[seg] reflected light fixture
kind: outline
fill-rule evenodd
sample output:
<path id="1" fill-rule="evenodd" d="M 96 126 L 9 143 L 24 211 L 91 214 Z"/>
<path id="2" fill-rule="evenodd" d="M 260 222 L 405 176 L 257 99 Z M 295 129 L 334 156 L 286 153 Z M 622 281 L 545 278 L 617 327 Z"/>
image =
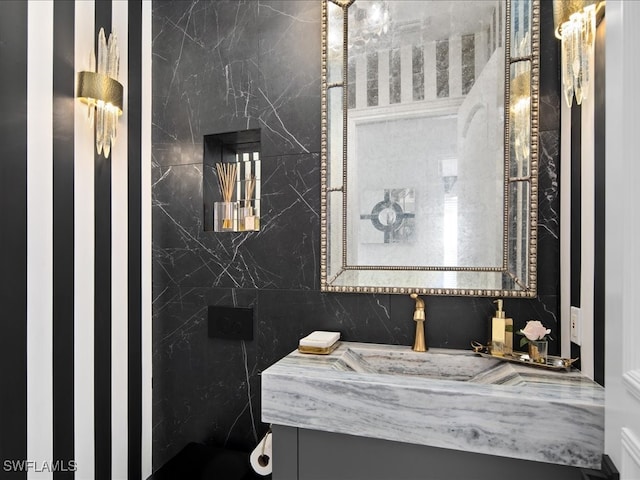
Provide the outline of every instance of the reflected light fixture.
<path id="1" fill-rule="evenodd" d="M 589 84 L 590 61 L 593 50 L 597 24 L 604 14 L 604 8 L 605 2 L 600 0 L 554 0 L 553 8 L 554 14 L 555 35 L 561 42 L 562 87 L 566 104 L 571 107 L 574 95 L 577 105 L 581 104 L 587 93 Z"/>
<path id="2" fill-rule="evenodd" d="M 519 73 L 511 80 L 510 93 L 510 132 L 512 149 L 518 168 L 522 168 L 528 161 L 530 157 L 531 119 L 531 97 L 530 74 L 530 70 L 526 70 Z M 518 177 L 524 172 L 519 171 Z"/>
<path id="3" fill-rule="evenodd" d="M 111 33 L 107 42 L 103 28 L 101 28 L 98 37 L 98 46 L 97 65 L 94 51 L 91 52 L 91 68 L 96 71 L 83 71 L 78 73 L 77 86 L 77 96 L 79 100 L 88 105 L 88 116 L 95 128 L 95 135 L 96 149 L 99 154 L 103 153 L 104 157 L 108 158 L 117 133 L 117 126 L 118 118 L 123 112 L 123 85 L 118 82 L 119 66 L 119 53 L 116 34 Z"/>
<path id="4" fill-rule="evenodd" d="M 350 7 L 349 12 L 351 17 L 349 20 L 349 44 L 353 47 L 363 47 L 370 42 L 375 44 L 380 37 L 388 32 L 389 26 L 391 21 L 389 7 L 387 1 L 381 0 L 373 0 L 369 2 L 360 2 L 366 6 L 362 7 L 357 3 Z"/>

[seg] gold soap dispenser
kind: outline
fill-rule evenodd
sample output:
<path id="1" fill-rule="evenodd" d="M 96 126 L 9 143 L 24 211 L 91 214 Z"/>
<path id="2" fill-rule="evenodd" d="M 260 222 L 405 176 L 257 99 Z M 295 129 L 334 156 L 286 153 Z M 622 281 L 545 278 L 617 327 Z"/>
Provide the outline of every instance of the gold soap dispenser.
<path id="1" fill-rule="evenodd" d="M 513 351 L 513 322 L 512 318 L 507 318 L 506 314 L 503 310 L 503 299 L 498 299 L 493 302 L 497 304 L 497 309 L 495 315 L 491 321 L 491 343 L 490 347 L 492 355 L 499 356 L 510 355 Z"/>

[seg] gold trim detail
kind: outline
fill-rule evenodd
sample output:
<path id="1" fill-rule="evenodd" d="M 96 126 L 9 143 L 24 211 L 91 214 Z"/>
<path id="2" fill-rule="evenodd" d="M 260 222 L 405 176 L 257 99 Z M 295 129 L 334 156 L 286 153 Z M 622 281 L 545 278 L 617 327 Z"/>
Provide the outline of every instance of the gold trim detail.
<path id="1" fill-rule="evenodd" d="M 510 94 L 510 70 L 512 64 L 522 61 L 530 61 L 531 110 L 530 167 L 528 176 L 509 178 L 510 157 L 508 147 L 504 152 L 505 176 L 505 194 L 503 250 L 503 261 L 500 267 L 409 267 L 395 266 L 385 267 L 348 265 L 346 249 L 347 143 L 347 104 L 348 66 L 348 8 L 357 0 L 321 0 L 322 24 L 321 41 L 322 45 L 321 102 L 321 143 L 320 166 L 321 173 L 320 234 L 320 290 L 325 292 L 390 294 L 406 294 L 415 293 L 421 295 L 535 298 L 537 294 L 537 256 L 539 140 L 539 112 L 540 0 L 531 0 L 531 54 L 523 57 L 511 57 L 510 34 L 505 33 L 505 106 L 509 106 Z M 420 271 L 495 272 L 501 272 L 513 281 L 521 290 L 452 288 L 406 287 L 354 285 L 334 285 L 336 279 L 346 272 L 354 270 Z M 527 220 L 529 232 L 526 278 L 519 278 L 509 271 L 508 252 L 509 237 L 508 198 L 510 185 L 515 182 L 528 182 L 530 189 L 529 209 Z M 338 169 L 334 175 L 342 176 L 343 183 L 341 187 L 328 188 L 329 169 L 328 148 L 328 89 L 341 86 L 343 89 L 343 157 L 342 172 Z M 343 60 L 342 83 L 328 83 L 328 6 L 329 1 L 343 9 Z M 329 277 L 329 246 L 328 205 L 330 192 L 342 196 L 342 245 L 340 270 Z M 509 113 L 505 107 L 504 128 L 505 147 L 508 146 L 510 136 Z M 505 0 L 505 21 L 509 26 L 511 19 L 511 0 Z"/>
<path id="2" fill-rule="evenodd" d="M 298 347 L 298 351 L 301 353 L 308 354 L 327 355 L 333 352 L 337 348 L 340 343 L 339 340 L 332 345 L 328 347 L 323 347 L 301 346 Z"/>
<path id="3" fill-rule="evenodd" d="M 102 101 L 106 104 L 110 104 L 117 108 L 118 115 L 122 115 L 123 111 L 123 85 L 116 80 L 106 75 L 94 72 L 86 71 L 78 72 L 78 78 L 77 97 L 84 103 L 91 106 L 96 105 L 98 101 Z"/>

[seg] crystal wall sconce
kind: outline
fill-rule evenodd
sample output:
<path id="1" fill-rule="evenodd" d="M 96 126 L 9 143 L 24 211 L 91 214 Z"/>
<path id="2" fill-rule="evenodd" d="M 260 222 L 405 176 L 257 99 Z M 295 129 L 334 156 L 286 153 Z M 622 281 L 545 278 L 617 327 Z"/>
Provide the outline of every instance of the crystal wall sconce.
<path id="1" fill-rule="evenodd" d="M 590 60 L 593 50 L 597 24 L 604 14 L 604 8 L 605 2 L 600 0 L 554 0 L 553 8 L 554 14 L 555 36 L 562 41 L 561 54 L 562 88 L 567 105 L 571 107 L 574 95 L 578 106 L 586 96 L 589 84 Z"/>
<path id="2" fill-rule="evenodd" d="M 119 66 L 119 53 L 116 34 L 111 33 L 107 42 L 103 28 L 101 28 L 98 37 L 98 46 L 97 65 L 94 51 L 91 52 L 91 68 L 96 71 L 83 71 L 78 73 L 77 90 L 77 97 L 84 103 L 88 105 L 88 115 L 92 125 L 95 125 L 95 133 L 96 149 L 99 155 L 104 152 L 104 157 L 108 158 L 117 133 L 117 126 L 118 118 L 123 112 L 123 85 L 118 82 Z"/>

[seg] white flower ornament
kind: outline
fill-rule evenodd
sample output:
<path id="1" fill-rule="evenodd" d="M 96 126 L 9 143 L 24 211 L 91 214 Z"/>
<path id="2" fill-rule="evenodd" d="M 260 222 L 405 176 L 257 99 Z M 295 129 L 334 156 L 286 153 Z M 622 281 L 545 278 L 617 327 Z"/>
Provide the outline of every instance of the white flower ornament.
<path id="1" fill-rule="evenodd" d="M 524 329 L 521 329 L 518 333 L 523 335 L 527 338 L 523 338 L 520 343 L 522 347 L 527 341 L 546 340 L 546 336 L 550 334 L 551 330 L 544 327 L 540 321 L 532 320 L 528 321 Z"/>

